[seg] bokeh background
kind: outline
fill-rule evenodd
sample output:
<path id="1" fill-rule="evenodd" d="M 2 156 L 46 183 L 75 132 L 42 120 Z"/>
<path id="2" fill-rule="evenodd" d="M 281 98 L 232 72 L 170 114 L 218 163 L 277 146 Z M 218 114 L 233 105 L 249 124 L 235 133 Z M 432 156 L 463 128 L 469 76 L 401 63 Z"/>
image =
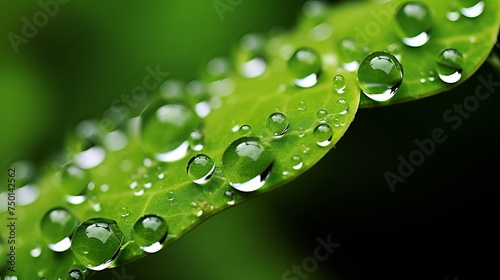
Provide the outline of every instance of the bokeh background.
<path id="1" fill-rule="evenodd" d="M 443 119 L 443 113 L 474 93 L 480 83 L 478 77 L 491 77 L 500 82 L 499 74 L 485 64 L 475 76 L 456 89 L 433 97 L 401 105 L 360 111 L 354 123 L 340 143 L 316 166 L 292 183 L 215 216 L 175 243 L 160 252 L 119 269 L 98 274 L 94 279 L 306 279 L 299 277 L 282 278 L 284 273 L 313 254 L 319 239 L 331 236 L 331 240 L 342 245 L 310 275 L 307 279 L 498 279 L 499 233 L 498 222 L 500 180 L 498 174 L 500 129 L 498 113 L 500 87 L 454 131 Z M 112 102 L 142 82 L 147 67 L 158 65 L 173 78 L 188 80 L 196 78 L 203 63 L 214 55 L 228 55 L 240 37 L 249 32 L 267 33 L 275 26 L 291 28 L 296 21 L 305 0 L 289 0 L 217 1 L 224 4 L 239 3 L 219 17 L 212 0 L 168 1 L 69 1 L 25 44 L 20 45 L 16 54 L 6 36 L 10 31 L 20 35 L 24 17 L 30 18 L 41 9 L 37 1 L 4 0 L 0 2 L 0 128 L 0 155 L 2 171 L 15 160 L 28 159 L 40 164 L 61 147 L 66 135 L 83 119 L 100 117 Z M 413 140 L 431 137 L 431 130 L 441 127 L 449 137 L 404 183 L 397 184 L 393 193 L 383 177 L 385 171 L 397 172 L 399 154 L 407 157 L 416 147 Z"/>

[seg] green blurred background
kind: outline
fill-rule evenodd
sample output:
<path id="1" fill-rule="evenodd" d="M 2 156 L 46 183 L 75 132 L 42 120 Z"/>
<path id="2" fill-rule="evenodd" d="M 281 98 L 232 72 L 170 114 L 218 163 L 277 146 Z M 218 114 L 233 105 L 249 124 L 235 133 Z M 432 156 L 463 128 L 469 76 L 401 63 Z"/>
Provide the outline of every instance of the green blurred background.
<path id="1" fill-rule="evenodd" d="M 282 279 L 283 273 L 313 254 L 319 238 L 331 237 L 340 247 L 310 275 L 308 279 L 498 279 L 499 230 L 493 226 L 498 223 L 498 188 L 500 184 L 496 168 L 499 154 L 498 91 L 487 100 L 455 131 L 443 119 L 443 113 L 472 94 L 479 84 L 478 77 L 491 75 L 498 82 L 499 75 L 485 64 L 476 75 L 455 90 L 433 97 L 401 105 L 360 111 L 354 123 L 340 143 L 316 166 L 291 184 L 217 215 L 161 252 L 125 266 L 125 274 L 140 279 Z M 267 33 L 275 26 L 291 28 L 296 21 L 305 0 L 217 1 L 224 4 L 239 3 L 219 17 L 212 0 L 170 1 L 155 0 L 125 3 L 121 1 L 69 1 L 25 44 L 20 44 L 17 55 L 6 36 L 10 31 L 20 35 L 24 17 L 31 19 L 41 8 L 37 1 L 0 1 L 0 33 L 4 36 L 0 46 L 0 154 L 2 171 L 16 159 L 30 159 L 39 164 L 62 147 L 66 135 L 83 119 L 100 117 L 113 101 L 143 82 L 147 66 L 158 66 L 172 78 L 188 80 L 196 78 L 204 61 L 216 55 L 228 55 L 240 37 L 249 32 Z M 383 176 L 385 171 L 397 172 L 399 154 L 405 157 L 416 148 L 413 140 L 430 137 L 432 129 L 442 127 L 449 137 L 413 174 L 392 193 Z M 94 279 L 127 279 L 120 267 L 115 273 L 107 270 Z"/>

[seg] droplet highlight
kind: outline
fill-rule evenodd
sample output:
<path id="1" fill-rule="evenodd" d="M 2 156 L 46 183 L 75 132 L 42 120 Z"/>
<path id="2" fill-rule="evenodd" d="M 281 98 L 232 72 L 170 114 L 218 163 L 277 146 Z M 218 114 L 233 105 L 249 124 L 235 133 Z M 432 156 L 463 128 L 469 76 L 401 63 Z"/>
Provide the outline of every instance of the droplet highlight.
<path id="1" fill-rule="evenodd" d="M 319 77 L 322 71 L 322 64 L 320 55 L 314 50 L 310 48 L 301 48 L 296 51 L 289 60 L 288 63 L 289 71 L 293 80 L 295 85 L 301 88 L 309 88 L 315 86 L 318 82 Z"/>
<path id="2" fill-rule="evenodd" d="M 413 47 L 421 47 L 429 41 L 433 25 L 433 20 L 429 9 L 423 2 L 408 2 L 399 9 L 396 15 L 396 20 L 398 28 L 398 33 L 403 43 L 408 46 Z"/>
<path id="3" fill-rule="evenodd" d="M 463 67 L 463 57 L 461 53 L 455 49 L 449 48 L 442 51 L 439 55 L 437 59 L 436 66 L 436 71 L 440 79 L 444 82 L 448 84 L 453 84 L 457 82 L 461 79 L 463 70 L 462 65 Z"/>

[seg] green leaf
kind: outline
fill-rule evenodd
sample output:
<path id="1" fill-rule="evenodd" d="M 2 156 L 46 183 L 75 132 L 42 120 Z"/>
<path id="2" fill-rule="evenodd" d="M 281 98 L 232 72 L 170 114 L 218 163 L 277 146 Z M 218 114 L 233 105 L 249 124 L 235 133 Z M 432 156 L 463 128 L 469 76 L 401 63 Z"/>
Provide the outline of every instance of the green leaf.
<path id="1" fill-rule="evenodd" d="M 298 46 L 285 56 L 280 50 L 289 48 L 292 41 L 286 33 L 260 43 L 261 37 L 252 35 L 245 36 L 233 55 L 234 66 L 229 65 L 221 58 L 210 61 L 203 72 L 203 81 L 185 85 L 170 80 L 143 105 L 149 105 L 139 119 L 132 113 L 124 122 L 118 122 L 118 130 L 108 129 L 104 124 L 120 116 L 111 114 L 109 119 L 85 121 L 78 125 L 75 134 L 69 137 L 66 152 L 57 158 L 64 166 L 46 166 L 39 177 L 26 187 L 23 178 L 18 178 L 18 193 L 33 191 L 37 199 L 25 206 L 19 206 L 15 209 L 17 266 L 15 275 L 22 279 L 66 277 L 71 270 L 78 269 L 90 276 L 93 272 L 75 259 L 72 249 L 79 260 L 95 268 L 114 254 L 116 248 L 122 248 L 110 268 L 148 255 L 141 247 L 148 247 L 147 240 L 162 239 L 156 232 L 137 233 L 137 228 L 145 228 L 135 223 L 146 215 L 156 215 L 167 223 L 168 234 L 162 246 L 167 246 L 214 214 L 257 195 L 267 192 L 292 180 L 318 162 L 340 139 L 354 118 L 359 102 L 359 93 L 354 79 L 342 80 L 339 91 L 334 90 L 334 76 L 347 73 L 327 64 L 322 65 L 314 50 L 302 49 L 290 63 L 289 58 Z M 84 224 L 74 233 L 72 248 L 60 253 L 53 252 L 47 244 L 55 244 L 54 235 L 61 237 L 74 230 L 72 223 L 67 223 L 74 218 Z M 185 140 L 191 144 L 185 156 L 175 162 L 164 162 L 172 159 L 172 154 L 165 156 L 165 152 L 185 147 Z M 318 77 L 316 85 L 307 88 L 297 87 L 295 79 L 309 76 L 308 84 Z M 6 256 L 9 231 L 1 231 L 2 256 Z M 204 118 L 196 116 L 195 109 L 204 116 L 207 103 L 212 111 Z M 1 214 L 2 220 L 6 220 L 9 214 L 4 207 Z M 248 61 L 257 64 L 252 68 L 243 68 Z M 85 201 L 77 202 L 79 194 Z M 262 70 L 263 62 L 266 66 L 264 72 L 254 70 Z M 85 239 L 89 235 L 100 239 Z M 55 207 L 54 214 L 46 216 Z M 2 261 L 2 271 L 7 268 Z M 125 140 L 126 146 L 118 145 Z M 41 226 L 42 218 L 47 225 Z M 200 158 L 192 158 L 201 153 Z M 258 188 L 263 179 L 264 185 Z"/>

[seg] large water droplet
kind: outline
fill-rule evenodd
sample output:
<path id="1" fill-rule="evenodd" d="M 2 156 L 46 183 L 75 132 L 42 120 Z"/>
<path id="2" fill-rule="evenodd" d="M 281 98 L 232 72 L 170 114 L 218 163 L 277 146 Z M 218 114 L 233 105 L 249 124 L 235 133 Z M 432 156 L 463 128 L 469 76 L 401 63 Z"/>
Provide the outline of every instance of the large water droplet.
<path id="1" fill-rule="evenodd" d="M 184 157 L 189 146 L 188 139 L 191 133 L 199 126 L 200 120 L 196 113 L 184 106 L 179 104 L 171 104 L 167 105 L 162 103 L 156 103 L 147 107 L 141 115 L 142 135 L 142 141 L 145 149 L 154 154 L 158 160 L 166 162 L 176 161 Z"/>
<path id="2" fill-rule="evenodd" d="M 107 268 L 116 257 L 118 254 L 123 243 L 124 236 L 116 221 L 102 218 L 94 218 L 83 222 L 76 230 L 73 235 L 71 247 L 73 253 L 77 261 L 88 268 L 98 271 Z"/>
<path id="3" fill-rule="evenodd" d="M 454 49 L 450 48 L 446 49 L 440 53 L 437 59 L 436 66 L 436 70 L 440 79 L 444 82 L 449 84 L 453 84 L 457 82 L 461 79 L 462 75 L 463 67 L 462 69 L 463 63 L 463 57 L 461 53 Z"/>
<path id="4" fill-rule="evenodd" d="M 329 125 L 325 124 L 320 124 L 315 128 L 313 132 L 313 136 L 318 146 L 323 147 L 327 147 L 331 142 L 333 135 L 333 131 L 331 127 Z"/>
<path id="5" fill-rule="evenodd" d="M 398 24 L 398 32 L 404 44 L 411 47 L 418 47 L 422 46 L 429 41 L 433 22 L 430 11 L 426 5 L 420 2 L 410 2 L 403 5 L 398 11 L 396 15 L 396 20 Z"/>
<path id="6" fill-rule="evenodd" d="M 135 224 L 133 228 L 133 232 L 132 237 L 134 239 L 135 243 L 139 245 L 141 249 L 148 253 L 155 253 L 159 251 L 162 247 L 162 245 L 165 240 L 167 236 L 168 230 L 168 226 L 166 222 L 161 217 L 154 215 L 147 215 L 140 218 Z"/>
<path id="7" fill-rule="evenodd" d="M 199 154 L 189 159 L 187 166 L 187 173 L 194 183 L 199 184 L 204 184 L 209 181 L 213 174 L 216 166 L 214 161 L 208 156 L 203 154 Z"/>
<path id="8" fill-rule="evenodd" d="M 461 7 L 460 11 L 463 16 L 470 18 L 475 18 L 479 16 L 483 13 L 485 5 L 485 1 L 471 0 L 459 0 L 459 4 Z"/>
<path id="9" fill-rule="evenodd" d="M 284 114 L 280 113 L 272 113 L 266 120 L 266 126 L 268 130 L 272 133 L 274 138 L 279 138 L 286 134 L 286 131 L 287 133 L 289 127 L 289 123 L 288 119 Z"/>
<path id="10" fill-rule="evenodd" d="M 72 195 L 79 195 L 83 193 L 86 189 L 91 180 L 90 174 L 86 171 L 76 166 L 71 165 L 67 165 L 62 168 L 60 174 L 61 182 L 66 193 Z"/>
<path id="11" fill-rule="evenodd" d="M 98 146 L 94 146 L 78 153 L 75 158 L 75 163 L 81 168 L 86 169 L 90 169 L 95 167 L 99 165 L 104 161 L 106 154 L 105 150 L 102 147 Z"/>
<path id="12" fill-rule="evenodd" d="M 85 278 L 83 273 L 79 270 L 71 270 L 68 274 L 68 278 L 67 276 L 66 280 L 84 280 Z"/>
<path id="13" fill-rule="evenodd" d="M 349 109 L 349 104 L 347 100 L 343 98 L 341 98 L 337 100 L 338 110 L 338 114 L 340 115 L 344 115 L 348 113 Z"/>
<path id="14" fill-rule="evenodd" d="M 272 149 L 263 145 L 257 137 L 243 137 L 230 144 L 223 154 L 222 163 L 224 173 L 229 181 L 231 186 L 240 191 L 245 192 L 252 192 L 262 187 L 268 177 L 272 167 L 274 159 Z"/>
<path id="15" fill-rule="evenodd" d="M 336 92 L 339 94 L 341 94 L 345 92 L 346 88 L 346 82 L 345 78 L 341 75 L 336 75 L 333 79 L 333 84 L 335 92 Z"/>
<path id="16" fill-rule="evenodd" d="M 319 76 L 322 70 L 322 64 L 320 55 L 314 50 L 309 48 L 300 48 L 293 54 L 288 63 L 290 73 L 295 84 L 296 85 L 302 88 L 309 88 L 317 84 Z"/>
<path id="17" fill-rule="evenodd" d="M 358 83 L 364 94 L 371 99 L 377 101 L 386 101 L 392 98 L 396 93 L 402 83 L 404 74 L 403 73 L 403 68 L 399 61 L 391 54 L 387 52 L 379 51 L 370 54 L 363 60 L 358 70 L 358 75 L 357 77 Z"/>
<path id="18" fill-rule="evenodd" d="M 74 231 L 78 225 L 78 220 L 72 213 L 67 210 L 63 208 L 54 208 L 46 213 L 41 222 L 41 231 L 45 241 L 50 249 L 56 252 L 61 252 L 65 251 L 70 248 L 71 244 L 70 238 Z"/>

